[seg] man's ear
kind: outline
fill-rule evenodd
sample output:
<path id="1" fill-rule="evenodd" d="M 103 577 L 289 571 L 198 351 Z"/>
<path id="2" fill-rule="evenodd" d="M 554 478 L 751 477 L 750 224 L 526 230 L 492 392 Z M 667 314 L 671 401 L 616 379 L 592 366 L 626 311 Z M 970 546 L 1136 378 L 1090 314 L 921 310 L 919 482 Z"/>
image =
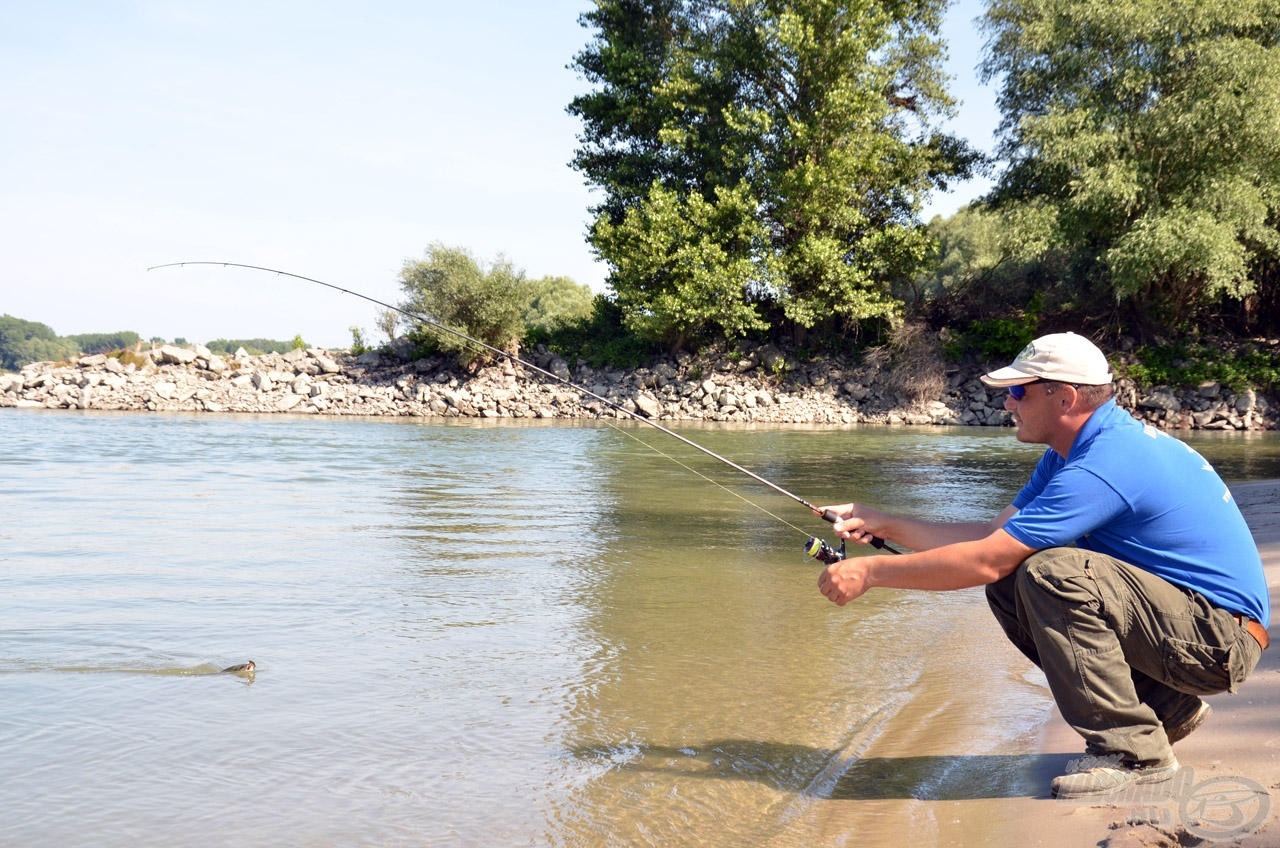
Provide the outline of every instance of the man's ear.
<path id="1" fill-rule="evenodd" d="M 1062 398 L 1061 403 L 1064 410 L 1074 409 L 1081 399 L 1081 392 L 1074 386 L 1070 384 L 1063 384 Z"/>

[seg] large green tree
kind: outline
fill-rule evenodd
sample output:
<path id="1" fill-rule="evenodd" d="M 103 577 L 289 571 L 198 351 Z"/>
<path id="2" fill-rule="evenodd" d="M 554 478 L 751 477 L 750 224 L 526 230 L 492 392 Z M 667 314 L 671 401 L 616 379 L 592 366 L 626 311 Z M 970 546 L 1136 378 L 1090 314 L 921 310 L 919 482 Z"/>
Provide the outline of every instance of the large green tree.
<path id="1" fill-rule="evenodd" d="M 1280 0 L 992 0 L 984 21 L 989 43 L 984 74 L 999 81 L 1004 155 L 1010 164 L 992 198 L 1000 205 L 1030 202 L 1053 212 L 1056 242 L 1069 254 L 1071 273 L 1096 316 L 1150 329 L 1189 327 L 1225 302 L 1243 315 L 1250 304 L 1275 303 L 1276 295 L 1259 287 L 1275 284 L 1280 239 Z"/>
<path id="2" fill-rule="evenodd" d="M 674 342 L 710 332 L 733 337 L 774 325 L 808 329 L 822 322 L 844 325 L 896 313 L 899 303 L 890 290 L 894 282 L 911 277 L 927 255 L 928 237 L 916 220 L 922 196 L 973 165 L 966 146 L 932 128 L 951 108 L 939 67 L 944 52 L 936 36 L 945 0 L 719 0 L 599 0 L 581 20 L 596 36 L 574 62 L 594 88 L 568 107 L 584 124 L 574 165 L 603 193 L 589 239 L 612 269 L 609 281 L 629 327 L 644 337 Z"/>

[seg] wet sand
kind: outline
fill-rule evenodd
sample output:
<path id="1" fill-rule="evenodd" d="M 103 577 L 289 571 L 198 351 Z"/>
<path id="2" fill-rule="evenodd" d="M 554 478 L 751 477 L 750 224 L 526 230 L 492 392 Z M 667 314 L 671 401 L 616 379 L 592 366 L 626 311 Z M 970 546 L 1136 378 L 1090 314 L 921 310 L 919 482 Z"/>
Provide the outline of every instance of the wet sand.
<path id="1" fill-rule="evenodd" d="M 1159 848 L 1189 845 L 1229 845 L 1241 848 L 1273 848 L 1280 843 L 1280 644 L 1265 651 L 1259 665 L 1237 694 L 1212 696 L 1213 716 L 1175 749 L 1184 770 L 1178 793 L 1157 803 L 1131 803 L 1090 806 L 1059 802 L 1049 797 L 1049 782 L 1083 754 L 1083 741 L 1060 719 L 1043 688 L 1046 722 L 1024 734 L 1016 727 L 995 750 L 980 743 L 985 728 L 1003 722 L 1001 689 L 979 679 L 956 687 L 951 701 L 931 716 L 916 716 L 915 733 L 905 713 L 856 761 L 816 815 L 816 844 L 860 846 L 914 845 L 971 848 L 1012 845 L 1045 848 Z M 1264 558 L 1273 609 L 1280 609 L 1280 480 L 1231 486 Z M 1009 646 L 988 616 L 968 631 L 994 667 L 1005 667 L 1017 687 L 1019 669 L 1027 669 L 1027 687 L 1043 687 L 1043 677 Z M 1207 796 L 1212 807 L 1205 818 L 1197 818 L 1196 803 Z M 933 734 L 924 737 L 919 729 L 928 726 Z M 1272 625 L 1272 639 L 1280 635 L 1280 628 Z"/>

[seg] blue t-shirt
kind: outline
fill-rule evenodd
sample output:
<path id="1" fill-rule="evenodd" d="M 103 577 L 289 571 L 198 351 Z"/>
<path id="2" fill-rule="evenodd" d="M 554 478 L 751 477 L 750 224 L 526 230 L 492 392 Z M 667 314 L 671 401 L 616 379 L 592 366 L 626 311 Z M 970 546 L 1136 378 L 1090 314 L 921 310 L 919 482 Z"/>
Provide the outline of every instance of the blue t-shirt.
<path id="1" fill-rule="evenodd" d="M 1012 501 L 1019 511 L 1003 528 L 1024 545 L 1037 549 L 1072 545 L 1106 554 L 1155 574 L 1169 582 L 1199 592 L 1216 605 L 1235 613 L 1242 613 L 1269 626 L 1269 596 L 1258 550 L 1231 493 L 1209 463 L 1185 443 L 1142 423 L 1110 401 L 1094 412 L 1074 441 L 1066 460 L 1051 449 L 1044 453 L 1030 479 Z"/>

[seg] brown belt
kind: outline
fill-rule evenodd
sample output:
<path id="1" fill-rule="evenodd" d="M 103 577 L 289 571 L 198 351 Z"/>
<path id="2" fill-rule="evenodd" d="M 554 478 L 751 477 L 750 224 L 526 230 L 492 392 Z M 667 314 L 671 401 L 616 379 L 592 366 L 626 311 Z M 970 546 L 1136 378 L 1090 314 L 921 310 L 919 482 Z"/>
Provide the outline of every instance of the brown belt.
<path id="1" fill-rule="evenodd" d="M 1233 614 L 1233 617 L 1241 627 L 1248 631 L 1253 638 L 1257 641 L 1263 650 L 1268 648 L 1270 641 L 1267 629 L 1262 626 L 1260 622 L 1239 614 Z"/>

